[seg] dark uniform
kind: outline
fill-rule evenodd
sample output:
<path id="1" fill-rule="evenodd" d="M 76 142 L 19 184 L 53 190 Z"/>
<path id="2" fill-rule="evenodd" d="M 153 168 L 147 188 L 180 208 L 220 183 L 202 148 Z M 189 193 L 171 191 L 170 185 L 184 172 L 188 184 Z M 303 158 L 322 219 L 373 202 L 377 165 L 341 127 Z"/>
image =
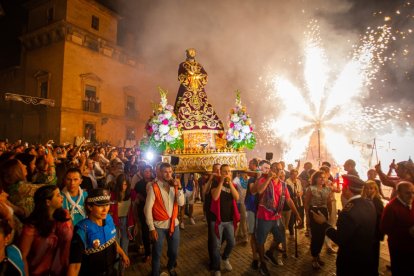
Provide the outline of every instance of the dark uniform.
<path id="1" fill-rule="evenodd" d="M 378 269 L 375 262 L 374 246 L 376 237 L 376 211 L 372 202 L 359 196 L 355 196 L 346 204 L 339 216 L 336 229 L 326 223 L 324 224 L 326 228 L 326 235 L 339 246 L 336 264 L 338 276 L 349 275 L 362 275 L 366 276 L 371 275 L 378 275 Z M 355 185 L 361 186 L 365 183 L 357 177 L 349 176 L 349 181 L 356 181 L 360 183 L 350 183 L 350 186 Z"/>

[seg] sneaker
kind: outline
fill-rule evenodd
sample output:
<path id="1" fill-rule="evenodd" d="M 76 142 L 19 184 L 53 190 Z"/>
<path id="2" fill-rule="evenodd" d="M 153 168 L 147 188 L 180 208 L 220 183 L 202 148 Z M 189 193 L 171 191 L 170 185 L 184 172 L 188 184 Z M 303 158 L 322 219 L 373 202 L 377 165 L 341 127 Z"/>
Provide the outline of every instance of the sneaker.
<path id="1" fill-rule="evenodd" d="M 192 216 L 190 219 L 190 223 L 191 225 L 195 225 L 196 224 L 194 219 Z"/>
<path id="2" fill-rule="evenodd" d="M 221 276 L 221 271 L 215 271 L 214 274 L 214 276 Z"/>
<path id="3" fill-rule="evenodd" d="M 259 264 L 258 260 L 253 260 L 251 266 L 252 269 L 254 270 L 258 270 L 259 268 Z"/>
<path id="4" fill-rule="evenodd" d="M 266 266 L 266 263 L 265 262 L 261 262 L 260 265 L 260 271 L 259 271 L 261 275 L 267 276 L 270 275 L 270 274 Z"/>
<path id="5" fill-rule="evenodd" d="M 264 256 L 266 260 L 267 260 L 272 264 L 276 266 L 277 264 L 277 262 L 273 255 L 271 251 L 267 250 L 269 251 L 266 251 Z"/>
<path id="6" fill-rule="evenodd" d="M 232 268 L 233 270 L 231 263 L 230 265 L 229 259 L 225 259 L 227 260 L 223 260 L 224 268 L 228 271 L 232 271 Z"/>
<path id="7" fill-rule="evenodd" d="M 169 269 L 169 275 L 172 276 L 177 276 L 177 271 L 176 273 L 175 269 L 171 269 L 170 271 Z"/>
<path id="8" fill-rule="evenodd" d="M 185 229 L 184 222 L 181 222 L 179 226 L 180 228 L 180 229 L 184 230 Z"/>

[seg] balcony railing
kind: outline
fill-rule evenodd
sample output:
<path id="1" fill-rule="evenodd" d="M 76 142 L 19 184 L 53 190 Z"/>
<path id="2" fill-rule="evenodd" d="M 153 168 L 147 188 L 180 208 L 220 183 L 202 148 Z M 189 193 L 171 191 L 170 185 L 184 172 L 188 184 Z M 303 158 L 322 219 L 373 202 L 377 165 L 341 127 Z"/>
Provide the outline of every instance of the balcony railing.
<path id="1" fill-rule="evenodd" d="M 99 99 L 92 98 L 88 98 L 83 100 L 83 110 L 89 112 L 100 113 L 101 111 L 101 103 L 99 100 Z"/>

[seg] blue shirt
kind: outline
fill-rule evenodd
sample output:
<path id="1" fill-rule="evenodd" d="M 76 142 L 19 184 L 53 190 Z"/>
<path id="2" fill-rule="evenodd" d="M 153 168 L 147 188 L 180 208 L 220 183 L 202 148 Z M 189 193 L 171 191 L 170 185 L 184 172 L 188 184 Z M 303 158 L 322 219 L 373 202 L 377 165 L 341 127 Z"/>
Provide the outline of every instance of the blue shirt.
<path id="1" fill-rule="evenodd" d="M 82 191 L 82 193 L 80 196 L 80 201 L 79 198 L 79 196 L 71 197 L 72 201 L 76 203 L 78 199 L 79 201 L 78 204 L 79 208 L 74 208 L 74 207 L 69 201 L 66 197 L 64 193 L 62 192 L 63 199 L 62 208 L 68 210 L 71 216 L 74 227 L 80 221 L 86 218 L 86 212 L 84 206 L 84 202 L 88 195 L 86 191 Z M 82 214 L 80 210 L 82 210 L 84 214 Z"/>

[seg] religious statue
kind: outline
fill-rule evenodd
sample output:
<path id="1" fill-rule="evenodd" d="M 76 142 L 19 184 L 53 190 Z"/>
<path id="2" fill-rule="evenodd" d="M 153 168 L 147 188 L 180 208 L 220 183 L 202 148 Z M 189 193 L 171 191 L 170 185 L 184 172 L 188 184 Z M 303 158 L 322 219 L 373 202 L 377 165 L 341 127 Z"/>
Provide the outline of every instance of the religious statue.
<path id="1" fill-rule="evenodd" d="M 204 88 L 207 83 L 207 74 L 202 65 L 195 60 L 196 53 L 195 49 L 191 48 L 186 50 L 186 60 L 179 65 L 178 74 L 178 78 L 180 85 L 175 104 L 174 110 L 183 131 L 185 147 L 190 148 L 207 147 L 212 148 L 216 148 L 215 137 L 217 134 L 221 135 L 224 131 L 223 125 L 221 121 L 218 117 L 211 104 L 208 102 L 206 93 Z"/>

